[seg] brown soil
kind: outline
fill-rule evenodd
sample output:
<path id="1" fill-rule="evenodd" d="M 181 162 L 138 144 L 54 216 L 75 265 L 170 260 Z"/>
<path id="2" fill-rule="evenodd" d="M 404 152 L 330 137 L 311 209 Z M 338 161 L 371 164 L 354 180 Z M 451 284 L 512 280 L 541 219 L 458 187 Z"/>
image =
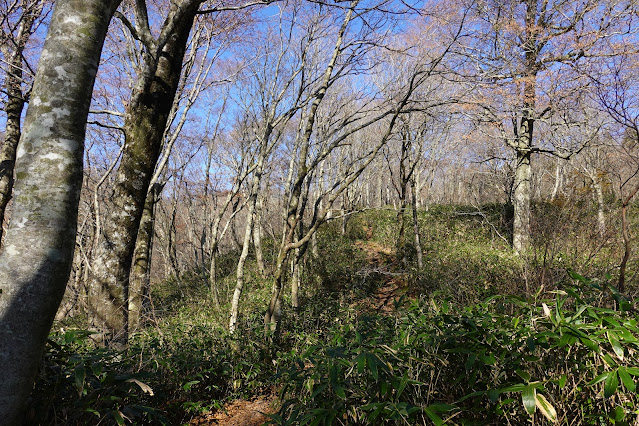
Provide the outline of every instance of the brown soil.
<path id="1" fill-rule="evenodd" d="M 276 412 L 275 406 L 276 398 L 275 394 L 268 396 L 260 396 L 250 401 L 236 400 L 225 405 L 224 410 L 220 410 L 214 413 L 206 414 L 193 419 L 189 424 L 195 426 L 212 425 L 235 426 L 260 426 L 270 419 L 266 416 Z"/>
<path id="2" fill-rule="evenodd" d="M 373 241 L 367 241 L 357 240 L 354 245 L 365 253 L 372 272 L 383 275 L 384 277 L 384 284 L 377 289 L 376 293 L 366 300 L 359 304 L 378 312 L 389 313 L 394 310 L 394 302 L 406 293 L 406 284 L 403 274 L 393 273 L 392 266 L 395 261 L 393 249 Z"/>

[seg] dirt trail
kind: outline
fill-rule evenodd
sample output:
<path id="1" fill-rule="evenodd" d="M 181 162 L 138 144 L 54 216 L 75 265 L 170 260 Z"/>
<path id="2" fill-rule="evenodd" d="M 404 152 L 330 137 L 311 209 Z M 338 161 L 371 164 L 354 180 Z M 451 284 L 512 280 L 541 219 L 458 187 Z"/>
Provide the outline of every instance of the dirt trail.
<path id="1" fill-rule="evenodd" d="M 365 253 L 371 269 L 371 273 L 384 275 L 384 284 L 379 287 L 374 294 L 361 305 L 379 312 L 389 313 L 394 310 L 394 303 L 405 291 L 406 286 L 402 274 L 391 272 L 394 259 L 393 249 L 373 241 L 357 240 L 354 245 Z M 260 426 L 269 420 L 267 414 L 276 413 L 277 396 L 273 394 L 265 396 L 260 396 L 248 401 L 238 400 L 226 404 L 224 410 L 202 415 L 192 420 L 189 424 L 193 426 L 215 425 L 224 426 Z"/>
<path id="2" fill-rule="evenodd" d="M 275 394 L 268 396 L 260 396 L 250 401 L 236 400 L 225 405 L 224 410 L 220 410 L 214 413 L 203 415 L 192 420 L 189 424 L 195 426 L 213 425 L 228 426 L 260 426 L 270 419 L 265 414 L 271 414 L 276 412 L 275 406 L 276 398 Z"/>
<path id="3" fill-rule="evenodd" d="M 393 249 L 376 242 L 368 240 L 357 240 L 354 245 L 365 253 L 371 269 L 369 273 L 380 274 L 383 278 L 383 284 L 379 286 L 374 294 L 364 304 L 378 312 L 389 313 L 394 310 L 394 302 L 400 298 L 406 291 L 405 274 L 393 272 L 393 265 L 396 260 L 394 254 Z"/>

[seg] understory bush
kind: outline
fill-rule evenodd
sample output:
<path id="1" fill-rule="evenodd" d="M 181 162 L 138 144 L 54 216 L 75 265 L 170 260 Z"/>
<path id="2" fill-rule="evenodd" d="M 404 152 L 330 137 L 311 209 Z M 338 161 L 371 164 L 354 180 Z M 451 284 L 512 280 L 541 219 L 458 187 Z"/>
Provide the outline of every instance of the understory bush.
<path id="1" fill-rule="evenodd" d="M 50 337 L 44 360 L 33 391 L 25 424 L 53 424 L 76 425 L 103 424 L 155 424 L 180 425 L 199 414 L 221 408 L 223 401 L 229 398 L 240 398 L 262 393 L 271 386 L 274 369 L 270 352 L 264 345 L 263 327 L 258 319 L 243 322 L 237 336 L 230 336 L 221 327 L 205 322 L 203 318 L 177 316 L 155 328 L 151 327 L 133 337 L 127 350 L 122 352 L 111 349 L 96 347 L 90 339 L 91 333 L 86 331 L 54 332 Z M 249 323 L 259 323 L 259 327 L 248 327 Z"/>
<path id="2" fill-rule="evenodd" d="M 282 408 L 272 419 L 272 423 L 290 425 L 464 424 L 477 425 L 529 424 L 534 417 L 534 424 L 634 424 L 639 414 L 636 379 L 639 374 L 639 327 L 631 304 L 609 287 L 603 287 L 573 273 L 580 285 L 555 292 L 552 298 L 536 298 L 530 301 L 515 297 L 495 297 L 469 307 L 458 307 L 445 300 L 433 299 L 411 303 L 394 319 L 379 317 L 361 317 L 356 321 L 339 325 L 332 330 L 329 345 L 311 345 L 282 376 Z M 606 302 L 617 303 L 618 311 L 604 306 Z"/>

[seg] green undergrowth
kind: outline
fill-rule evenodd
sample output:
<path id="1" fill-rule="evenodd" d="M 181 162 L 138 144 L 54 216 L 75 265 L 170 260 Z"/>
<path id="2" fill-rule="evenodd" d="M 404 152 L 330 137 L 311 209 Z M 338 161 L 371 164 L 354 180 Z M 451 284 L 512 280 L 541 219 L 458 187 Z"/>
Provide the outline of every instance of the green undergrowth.
<path id="1" fill-rule="evenodd" d="M 345 234 L 336 220 L 322 228 L 317 238 L 317 257 L 310 248 L 303 264 L 301 309 L 293 311 L 286 291 L 281 335 L 275 341 L 263 328 L 263 315 L 273 282 L 259 274 L 253 257 L 248 262 L 237 333 L 231 337 L 226 329 L 230 299 L 233 290 L 237 253 L 225 253 L 218 260 L 219 308 L 213 301 L 206 274 L 197 269 L 154 285 L 144 327 L 134 333 L 126 352 L 96 347 L 80 316 L 59 324 L 51 335 L 29 405 L 25 425 L 153 424 L 182 425 L 205 413 L 220 410 L 226 402 L 280 391 L 280 409 L 272 418 L 272 424 L 363 425 L 402 424 L 496 425 L 507 424 L 633 424 L 637 419 L 636 379 L 639 375 L 637 312 L 613 289 L 615 268 L 619 254 L 613 243 L 580 236 L 568 223 L 576 218 L 550 205 L 536 205 L 534 246 L 529 253 L 515 257 L 507 243 L 509 210 L 500 204 L 479 207 L 433 206 L 418 213 L 425 265 L 417 269 L 415 247 L 410 242 L 407 252 L 408 264 L 398 262 L 394 248 L 397 231 L 396 211 L 374 210 L 351 216 Z M 383 314 L 370 301 L 382 287 L 400 287 L 403 298 Z M 635 289 L 636 260 L 629 264 L 629 291 Z M 265 238 L 266 260 L 271 261 L 273 242 Z M 549 216 L 557 228 L 541 222 L 540 212 Z M 591 230 L 592 223 L 583 218 L 583 230 Z"/>
<path id="2" fill-rule="evenodd" d="M 394 317 L 365 316 L 333 327 L 325 345 L 311 345 L 292 363 L 292 367 L 281 375 L 283 404 L 278 414 L 272 416 L 272 423 L 286 425 L 323 425 L 342 424 L 365 425 L 398 424 L 474 425 L 531 424 L 611 424 L 620 425 L 635 424 L 639 414 L 636 380 L 639 375 L 639 329 L 635 314 L 622 296 L 612 292 L 602 293 L 598 285 L 575 274 L 581 284 L 528 301 L 515 297 L 493 297 L 474 305 L 461 307 L 445 299 L 429 298 L 409 303 Z M 616 311 L 600 305 L 616 299 L 622 309 Z"/>

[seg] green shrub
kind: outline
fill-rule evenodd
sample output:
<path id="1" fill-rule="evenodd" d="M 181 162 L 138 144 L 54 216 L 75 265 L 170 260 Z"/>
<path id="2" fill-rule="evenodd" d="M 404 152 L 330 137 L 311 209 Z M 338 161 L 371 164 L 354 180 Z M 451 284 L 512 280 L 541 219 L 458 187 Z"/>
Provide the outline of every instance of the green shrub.
<path id="1" fill-rule="evenodd" d="M 589 425 L 597 423 L 629 424 L 637 420 L 638 408 L 635 379 L 639 374 L 639 347 L 637 318 L 629 312 L 627 303 L 610 289 L 605 290 L 619 301 L 623 309 L 616 311 L 599 305 L 602 294 L 593 283 L 576 275 L 583 283 L 580 287 L 557 292 L 552 299 L 526 301 L 516 297 L 496 297 L 464 309 L 445 300 L 413 303 L 395 320 L 380 317 L 363 319 L 335 327 L 329 345 L 313 345 L 302 354 L 291 369 L 283 373 L 282 408 L 271 422 L 286 425 L 379 424 L 526 424 L 533 415 L 545 421 Z"/>

